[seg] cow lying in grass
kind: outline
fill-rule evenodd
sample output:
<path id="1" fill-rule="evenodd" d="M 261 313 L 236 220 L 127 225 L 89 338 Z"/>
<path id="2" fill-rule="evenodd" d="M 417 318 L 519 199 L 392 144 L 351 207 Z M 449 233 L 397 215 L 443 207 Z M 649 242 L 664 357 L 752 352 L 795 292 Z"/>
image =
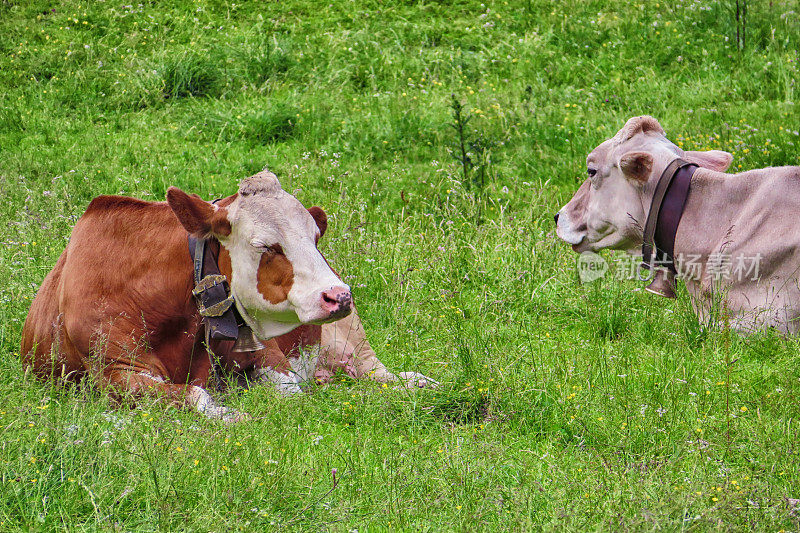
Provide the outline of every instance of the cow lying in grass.
<path id="1" fill-rule="evenodd" d="M 119 398 L 133 399 L 143 394 L 159 395 L 178 405 L 191 406 L 211 417 L 234 421 L 243 415 L 216 403 L 206 390 L 214 367 L 235 372 L 252 380 L 276 382 L 285 392 L 299 391 L 290 360 L 299 361 L 300 345 L 309 345 L 319 358 L 313 370 L 323 381 L 338 367 L 354 377 L 366 376 L 381 381 L 398 380 L 375 358 L 353 309 L 350 288 L 333 272 L 315 245 L 327 226 L 327 217 L 320 208 L 305 209 L 296 198 L 283 191 L 274 174 L 264 172 L 242 181 L 238 193 L 213 204 L 175 188 L 169 189 L 166 202 L 149 202 L 117 196 L 101 196 L 92 201 L 75 226 L 69 244 L 38 290 L 23 328 L 21 355 L 24 363 L 40 378 L 79 381 L 88 376 Z M 266 341 L 265 347 L 247 352 L 233 352 L 234 342 L 203 334 L 206 328 L 193 295 L 195 277 L 187 236 L 205 241 L 232 293 L 215 311 L 240 314 L 243 327 Z M 423 375 L 400 375 L 411 380 L 411 386 L 428 384 Z M 206 348 L 207 342 L 217 361 L 213 363 Z M 223 286 L 220 276 L 211 286 Z"/>
<path id="2" fill-rule="evenodd" d="M 771 327 L 785 333 L 797 333 L 800 313 L 800 287 L 797 280 L 800 266 L 800 167 L 774 167 L 733 174 L 724 173 L 732 161 L 732 154 L 720 151 L 684 151 L 667 139 L 661 125 L 651 116 L 632 117 L 615 136 L 600 145 L 587 156 L 588 177 L 569 202 L 556 214 L 557 235 L 579 252 L 615 249 L 637 253 L 645 243 L 666 258 L 667 268 L 661 268 L 658 274 L 666 287 L 676 273 L 684 280 L 696 311 L 703 321 L 707 321 L 719 304 L 732 328 L 745 332 Z M 683 159 L 685 172 L 683 196 L 668 185 L 660 212 L 651 212 L 658 183 L 671 172 L 668 168 L 676 159 Z M 644 242 L 649 219 L 653 219 L 653 242 Z"/>

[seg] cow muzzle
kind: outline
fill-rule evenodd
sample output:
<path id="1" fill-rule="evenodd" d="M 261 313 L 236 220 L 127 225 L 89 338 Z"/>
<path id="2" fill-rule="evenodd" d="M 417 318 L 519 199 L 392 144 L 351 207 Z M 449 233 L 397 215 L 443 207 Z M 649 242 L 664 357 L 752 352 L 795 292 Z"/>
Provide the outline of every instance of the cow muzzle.
<path id="1" fill-rule="evenodd" d="M 554 220 L 556 225 L 556 233 L 558 237 L 569 244 L 573 245 L 573 249 L 583 243 L 586 237 L 586 224 L 575 224 L 567 214 L 562 213 L 563 209 L 554 216 Z"/>
<path id="2" fill-rule="evenodd" d="M 333 287 L 322 292 L 320 297 L 319 304 L 328 321 L 333 320 L 337 320 L 350 314 L 352 307 L 352 296 L 350 290 L 344 287 Z"/>

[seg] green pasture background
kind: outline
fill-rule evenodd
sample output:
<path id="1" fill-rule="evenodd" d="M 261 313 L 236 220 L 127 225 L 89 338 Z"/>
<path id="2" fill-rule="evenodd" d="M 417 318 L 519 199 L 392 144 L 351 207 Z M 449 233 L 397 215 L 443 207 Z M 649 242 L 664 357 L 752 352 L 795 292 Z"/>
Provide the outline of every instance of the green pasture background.
<path id="1" fill-rule="evenodd" d="M 733 170 L 798 163 L 800 10 L 797 1 L 741 1 L 738 24 L 735 1 L 340 1 L 13 2 L 0 1 L 0 518 L 1 531 L 296 530 L 370 531 L 583 530 L 800 530 L 795 498 L 800 498 L 798 341 L 767 333 L 745 338 L 730 336 L 721 325 L 699 326 L 684 291 L 675 303 L 644 293 L 640 282 L 607 278 L 584 286 L 577 279 L 574 253 L 555 237 L 552 216 L 585 178 L 585 155 L 636 114 L 657 116 L 670 138 L 686 149 L 723 149 L 734 153 Z M 68 241 L 71 228 L 93 196 L 117 193 L 160 201 L 171 184 L 210 199 L 236 192 L 238 182 L 267 165 L 302 202 L 324 207 L 331 221 L 320 248 L 351 285 L 371 343 L 384 363 L 394 371 L 418 370 L 442 382 L 438 390 L 409 392 L 346 380 L 286 399 L 267 389 L 235 392 L 224 401 L 253 415 L 254 421 L 227 426 L 156 403 L 120 409 L 95 390 L 57 389 L 26 376 L 19 361 L 20 332 L 32 297 Z M 450 106 L 454 95 L 471 117 L 463 133 L 474 162 L 466 178 L 453 152 L 458 140 Z"/>

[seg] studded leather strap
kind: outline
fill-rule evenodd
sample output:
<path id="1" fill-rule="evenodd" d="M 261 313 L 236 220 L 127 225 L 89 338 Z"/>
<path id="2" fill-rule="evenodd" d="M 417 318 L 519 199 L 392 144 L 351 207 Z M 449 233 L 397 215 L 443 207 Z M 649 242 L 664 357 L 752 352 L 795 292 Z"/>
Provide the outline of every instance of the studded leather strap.
<path id="1" fill-rule="evenodd" d="M 189 234 L 188 239 L 189 252 L 193 259 L 194 278 L 195 286 L 192 292 L 196 299 L 201 316 L 209 337 L 215 340 L 234 340 L 238 338 L 239 328 L 233 299 L 226 278 L 221 274 L 216 260 L 206 240 L 195 238 Z"/>

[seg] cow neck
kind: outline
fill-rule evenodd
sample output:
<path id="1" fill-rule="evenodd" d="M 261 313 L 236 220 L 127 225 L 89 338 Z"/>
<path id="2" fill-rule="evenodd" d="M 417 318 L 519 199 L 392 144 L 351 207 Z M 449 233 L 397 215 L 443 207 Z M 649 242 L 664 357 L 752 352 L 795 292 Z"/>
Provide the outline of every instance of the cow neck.
<path id="1" fill-rule="evenodd" d="M 230 289 L 228 280 L 220 271 L 217 258 L 219 254 L 220 244 L 216 239 L 198 239 L 189 234 L 187 237 L 190 256 L 193 262 L 193 271 L 195 287 L 192 292 L 198 305 L 198 309 L 208 337 L 215 340 L 236 340 L 239 335 L 239 324 L 241 320 L 236 311 L 236 307 Z"/>
<path id="2" fill-rule="evenodd" d="M 674 260 L 675 237 L 686 204 L 692 177 L 698 166 L 676 157 L 663 171 L 656 184 L 644 230 L 642 252 L 642 267 L 650 269 L 654 266 L 665 267 L 674 274 L 676 270 Z"/>

